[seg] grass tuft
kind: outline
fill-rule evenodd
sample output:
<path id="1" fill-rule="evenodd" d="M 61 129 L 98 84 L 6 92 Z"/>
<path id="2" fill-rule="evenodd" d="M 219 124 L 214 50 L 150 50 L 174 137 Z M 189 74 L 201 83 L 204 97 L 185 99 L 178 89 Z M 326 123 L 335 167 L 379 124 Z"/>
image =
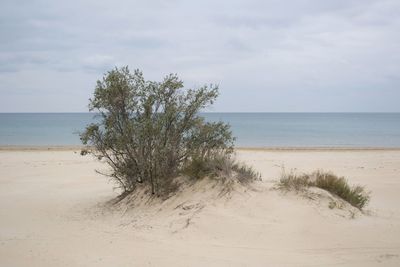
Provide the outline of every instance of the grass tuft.
<path id="1" fill-rule="evenodd" d="M 245 183 L 252 181 L 256 181 L 254 180 L 260 181 L 261 179 L 261 174 L 253 169 L 252 167 L 241 163 L 236 163 L 232 165 L 232 169 L 235 173 L 236 171 L 236 177 L 240 183 Z"/>
<path id="2" fill-rule="evenodd" d="M 293 173 L 287 174 L 284 173 L 281 178 L 279 183 L 279 187 L 286 190 L 294 190 L 296 191 L 303 190 L 309 187 L 317 187 L 327 191 L 341 198 L 346 201 L 353 206 L 361 209 L 366 206 L 370 199 L 370 193 L 366 191 L 364 187 L 358 185 L 354 186 L 350 186 L 347 181 L 344 177 L 339 177 L 330 172 L 317 171 L 310 174 L 297 175 Z"/>
<path id="3" fill-rule="evenodd" d="M 306 174 L 300 175 L 299 175 L 292 173 L 289 174 L 283 173 L 279 183 L 279 186 L 281 189 L 298 191 L 303 190 L 308 187 L 311 186 L 310 180 L 310 176 Z"/>
<path id="4" fill-rule="evenodd" d="M 235 161 L 231 156 L 217 154 L 211 157 L 203 159 L 195 158 L 188 162 L 183 169 L 182 173 L 188 176 L 196 179 L 200 179 L 206 177 L 216 178 L 228 180 L 237 179 L 239 182 L 244 184 L 252 181 L 261 180 L 261 175 L 257 172 L 251 167 L 239 162 Z"/>

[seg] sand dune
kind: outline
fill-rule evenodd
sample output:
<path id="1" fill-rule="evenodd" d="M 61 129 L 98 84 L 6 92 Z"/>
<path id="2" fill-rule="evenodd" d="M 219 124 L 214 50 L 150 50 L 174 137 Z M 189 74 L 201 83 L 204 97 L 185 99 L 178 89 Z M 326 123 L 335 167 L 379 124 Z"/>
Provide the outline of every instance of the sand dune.
<path id="1" fill-rule="evenodd" d="M 124 204 L 110 205 L 118 193 L 108 179 L 95 173 L 94 169 L 106 168 L 89 157 L 81 157 L 76 151 L 58 149 L 49 151 L 12 149 L 0 151 L 0 266 L 340 266 L 400 266 L 400 151 L 392 150 L 238 150 L 237 158 L 250 164 L 262 173 L 263 180 L 248 188 L 237 185 L 232 192 L 221 193 L 221 186 L 214 181 L 205 180 L 191 187 L 185 188 L 176 196 L 162 203 L 158 200 L 136 199 L 137 206 L 127 208 Z M 364 214 L 347 206 L 342 209 L 330 209 L 328 205 L 330 196 L 318 191 L 308 197 L 274 190 L 275 183 L 279 178 L 282 169 L 303 172 L 318 169 L 331 170 L 337 174 L 346 176 L 351 183 L 364 184 L 372 193 L 372 199 Z"/>

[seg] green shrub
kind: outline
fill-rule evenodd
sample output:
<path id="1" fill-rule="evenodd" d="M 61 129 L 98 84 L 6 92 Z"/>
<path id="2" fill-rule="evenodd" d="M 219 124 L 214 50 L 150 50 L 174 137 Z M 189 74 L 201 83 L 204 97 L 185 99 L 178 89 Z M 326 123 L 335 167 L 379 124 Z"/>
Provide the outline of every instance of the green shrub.
<path id="1" fill-rule="evenodd" d="M 182 171 L 182 173 L 192 178 L 196 179 L 200 179 L 205 177 L 211 175 L 213 171 L 207 159 L 195 158 L 191 159 L 193 160 L 188 161 L 188 162 L 185 166 Z"/>
<path id="2" fill-rule="evenodd" d="M 85 147 L 81 154 L 91 154 L 107 163 L 111 170 L 108 174 L 120 187 L 125 192 L 131 192 L 138 186 L 149 187 L 152 194 L 160 195 L 168 192 L 176 176 L 182 171 L 182 167 L 188 162 L 193 162 L 193 172 L 199 171 L 195 176 L 203 176 L 208 171 L 203 161 L 209 162 L 211 157 L 216 153 L 228 156 L 233 150 L 234 138 L 228 124 L 221 122 L 207 122 L 201 117 L 199 112 L 208 106 L 213 104 L 218 95 L 218 86 L 208 85 L 195 89 L 184 89 L 183 82 L 174 74 L 167 75 L 161 82 L 145 80 L 143 74 L 137 69 L 132 74 L 126 66 L 120 69 L 116 68 L 106 73 L 102 80 L 98 80 L 92 100 L 90 99 L 89 110 L 97 113 L 98 120 L 87 126 L 80 136 Z"/>

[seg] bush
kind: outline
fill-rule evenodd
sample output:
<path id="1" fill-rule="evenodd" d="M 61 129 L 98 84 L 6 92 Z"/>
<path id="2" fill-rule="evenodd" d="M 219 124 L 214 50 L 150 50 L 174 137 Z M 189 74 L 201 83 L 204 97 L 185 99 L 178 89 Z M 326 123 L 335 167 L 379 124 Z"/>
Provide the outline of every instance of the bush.
<path id="1" fill-rule="evenodd" d="M 346 201 L 353 206 L 361 209 L 369 202 L 370 198 L 370 194 L 365 191 L 364 187 L 360 186 L 350 186 L 344 177 L 339 177 L 329 172 L 325 172 L 317 171 L 310 174 L 297 175 L 292 173 L 288 174 L 283 174 L 280 180 L 279 187 L 283 188 L 287 190 L 296 190 L 296 191 L 304 189 L 308 187 L 317 187 L 327 191 L 341 198 Z"/>
<path id="2" fill-rule="evenodd" d="M 110 71 L 98 82 L 94 92 L 94 97 L 90 101 L 89 110 L 97 112 L 99 118 L 98 122 L 90 124 L 80 136 L 85 147 L 81 154 L 92 154 L 98 158 L 106 161 L 111 168 L 111 172 L 107 174 L 114 179 L 122 189 L 123 193 L 132 191 L 140 184 L 150 187 L 152 194 L 162 194 L 170 188 L 174 177 L 180 174 L 182 170 L 191 164 L 194 169 L 203 169 L 197 176 L 203 176 L 208 170 L 200 165 L 211 161 L 217 153 L 227 158 L 233 151 L 233 144 L 234 140 L 229 125 L 221 122 L 206 122 L 199 115 L 200 110 L 212 104 L 218 96 L 218 87 L 212 85 L 194 89 L 184 90 L 182 81 L 175 75 L 171 74 L 165 77 L 162 82 L 146 81 L 140 71 L 136 69 L 132 75 L 126 66 L 120 69 L 116 68 Z"/>

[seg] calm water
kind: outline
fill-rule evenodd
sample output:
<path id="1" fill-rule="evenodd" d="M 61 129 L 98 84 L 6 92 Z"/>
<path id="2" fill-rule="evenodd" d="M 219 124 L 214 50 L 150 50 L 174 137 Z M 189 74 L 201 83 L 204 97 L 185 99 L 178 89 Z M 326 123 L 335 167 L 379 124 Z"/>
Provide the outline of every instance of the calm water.
<path id="1" fill-rule="evenodd" d="M 351 147 L 400 147 L 400 113 L 204 113 L 205 118 L 210 121 L 221 120 L 227 122 L 231 125 L 234 134 L 237 138 L 236 146 L 263 147 Z M 0 113 L 0 145 L 80 145 L 78 132 L 83 130 L 86 124 L 93 120 L 93 114 L 85 113 L 46 113 L 12 114 Z"/>

